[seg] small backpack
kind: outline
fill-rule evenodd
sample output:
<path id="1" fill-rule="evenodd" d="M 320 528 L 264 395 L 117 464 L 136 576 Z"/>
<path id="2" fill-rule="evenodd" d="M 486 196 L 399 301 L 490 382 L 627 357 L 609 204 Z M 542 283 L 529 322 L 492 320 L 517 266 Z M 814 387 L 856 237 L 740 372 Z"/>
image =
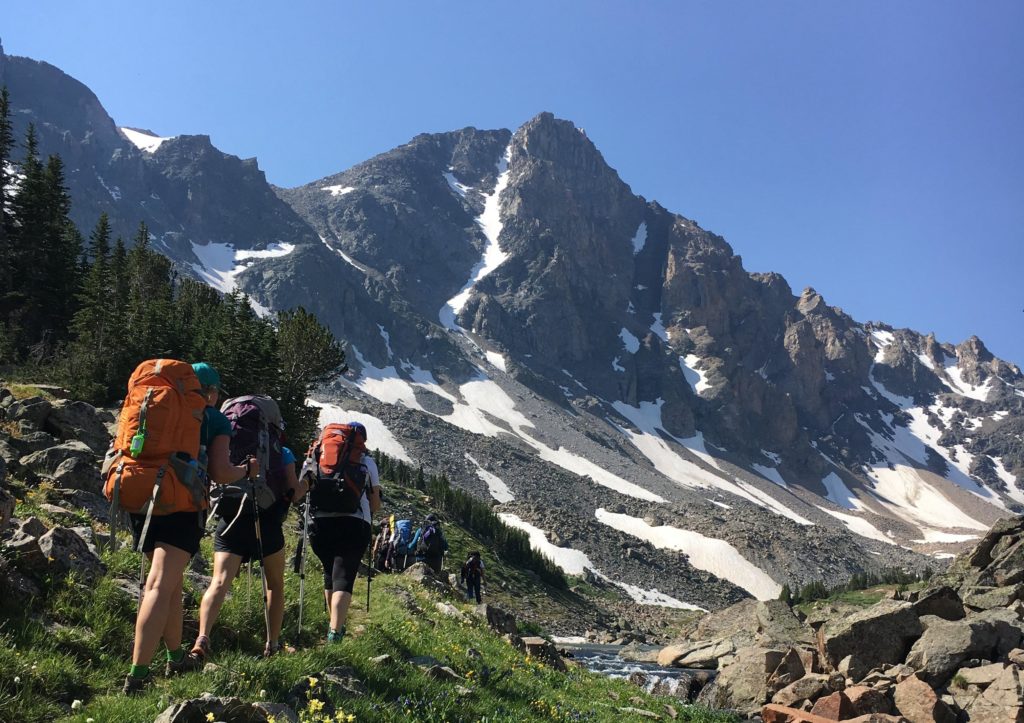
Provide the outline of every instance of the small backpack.
<path id="1" fill-rule="evenodd" d="M 317 511 L 347 514 L 359 513 L 368 482 L 367 469 L 362 460 L 366 451 L 364 434 L 359 434 L 351 425 L 334 423 L 326 426 L 310 449 L 304 470 L 311 469 L 315 477 L 309 493 L 311 508 Z"/>
<path id="2" fill-rule="evenodd" d="M 391 539 L 394 549 L 396 555 L 406 555 L 411 552 L 409 548 L 412 537 L 412 520 L 398 520 L 395 524 L 395 529 Z"/>
<path id="3" fill-rule="evenodd" d="M 466 561 L 463 566 L 462 571 L 463 577 L 467 578 L 479 576 L 482 570 L 482 559 L 477 555 L 471 555 Z"/>
<path id="4" fill-rule="evenodd" d="M 250 455 L 259 461 L 259 477 L 254 484 L 245 479 L 228 485 L 216 484 L 212 487 L 216 515 L 224 519 L 234 519 L 240 515 L 253 515 L 252 501 L 246 497 L 255 490 L 256 506 L 261 510 L 267 509 L 280 500 L 285 499 L 286 473 L 283 461 L 283 419 L 277 403 L 269 397 L 261 395 L 249 395 L 228 399 L 221 405 L 221 411 L 231 423 L 230 460 L 233 465 L 242 465 Z"/>
<path id="5" fill-rule="evenodd" d="M 114 525 L 122 511 L 147 515 L 139 545 L 144 542 L 151 517 L 186 511 L 200 512 L 208 507 L 206 482 L 198 463 L 201 425 L 206 402 L 201 392 L 201 385 L 190 364 L 172 359 L 156 359 L 142 362 L 129 378 L 127 394 L 120 413 L 117 436 L 113 441 L 102 466 L 103 494 L 111 503 L 111 520 Z"/>
<path id="6" fill-rule="evenodd" d="M 430 557 L 434 557 L 443 554 L 443 537 L 437 523 L 431 523 L 425 527 L 417 544 L 416 553 L 423 556 Z"/>

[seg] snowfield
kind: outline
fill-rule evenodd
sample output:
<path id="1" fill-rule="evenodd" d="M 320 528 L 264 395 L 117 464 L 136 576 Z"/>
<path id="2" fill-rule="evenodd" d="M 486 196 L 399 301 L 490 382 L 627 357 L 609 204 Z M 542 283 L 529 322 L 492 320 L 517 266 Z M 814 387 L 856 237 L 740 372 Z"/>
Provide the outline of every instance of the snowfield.
<path id="1" fill-rule="evenodd" d="M 488 471 L 473 457 L 466 452 L 465 458 L 476 467 L 478 476 L 487 486 L 490 494 L 498 503 L 505 503 L 514 500 L 514 496 L 509 488 L 504 481 L 492 473 Z"/>
<path id="2" fill-rule="evenodd" d="M 707 537 L 698 533 L 666 525 L 652 527 L 642 519 L 623 514 L 617 514 L 600 508 L 595 511 L 595 516 L 598 521 L 615 529 L 648 542 L 660 549 L 676 550 L 683 553 L 693 567 L 710 573 L 742 588 L 759 600 L 775 600 L 781 591 L 781 586 L 773 580 L 763 571 L 745 559 L 732 545 L 725 541 Z"/>
<path id="3" fill-rule="evenodd" d="M 712 386 L 707 380 L 707 374 L 696 367 L 701 362 L 700 357 L 694 354 L 679 357 L 680 367 L 687 381 L 695 393 L 700 396 L 702 392 L 708 389 Z"/>
<path id="4" fill-rule="evenodd" d="M 174 137 L 161 137 L 148 133 L 124 127 L 118 128 L 126 139 L 139 149 L 145 152 L 153 153 L 165 142 L 172 139 Z"/>
<path id="5" fill-rule="evenodd" d="M 852 532 L 863 537 L 887 543 L 895 546 L 897 543 L 887 535 L 876 528 L 868 521 L 854 515 L 849 515 L 828 509 L 824 507 L 818 507 L 825 513 L 839 520 Z"/>

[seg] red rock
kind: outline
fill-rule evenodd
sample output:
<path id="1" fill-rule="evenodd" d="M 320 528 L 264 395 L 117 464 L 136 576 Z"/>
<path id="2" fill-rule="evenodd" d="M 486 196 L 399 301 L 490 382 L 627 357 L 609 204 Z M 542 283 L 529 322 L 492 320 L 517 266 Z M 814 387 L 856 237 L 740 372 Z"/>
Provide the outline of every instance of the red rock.
<path id="1" fill-rule="evenodd" d="M 892 702 L 890 698 L 884 691 L 866 686 L 859 685 L 848 687 L 844 691 L 851 703 L 853 710 L 853 715 L 861 716 L 873 713 L 892 713 Z"/>
<path id="2" fill-rule="evenodd" d="M 850 700 L 843 692 L 835 692 L 827 696 L 818 699 L 811 710 L 811 714 L 820 716 L 827 719 L 838 721 L 854 716 L 854 710 Z"/>
<path id="3" fill-rule="evenodd" d="M 915 675 L 907 678 L 901 682 L 895 687 L 894 694 L 895 705 L 899 713 L 914 723 L 956 723 L 956 716 L 945 703 L 941 701 L 936 693 L 930 686 Z"/>
<path id="4" fill-rule="evenodd" d="M 762 708 L 761 715 L 764 723 L 835 723 L 835 718 L 827 718 L 793 708 L 776 704 L 768 704 Z"/>

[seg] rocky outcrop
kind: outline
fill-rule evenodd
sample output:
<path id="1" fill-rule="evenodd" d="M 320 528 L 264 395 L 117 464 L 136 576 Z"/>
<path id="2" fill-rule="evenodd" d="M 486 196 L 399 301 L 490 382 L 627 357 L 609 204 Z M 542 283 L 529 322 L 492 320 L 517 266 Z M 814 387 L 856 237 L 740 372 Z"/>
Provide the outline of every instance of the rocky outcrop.
<path id="1" fill-rule="evenodd" d="M 818 651 L 829 666 L 842 671 L 854 680 L 860 680 L 874 667 L 899 663 L 903 661 L 911 644 L 922 632 L 921 624 L 910 603 L 884 600 L 878 604 L 845 618 L 830 621 L 818 629 Z"/>

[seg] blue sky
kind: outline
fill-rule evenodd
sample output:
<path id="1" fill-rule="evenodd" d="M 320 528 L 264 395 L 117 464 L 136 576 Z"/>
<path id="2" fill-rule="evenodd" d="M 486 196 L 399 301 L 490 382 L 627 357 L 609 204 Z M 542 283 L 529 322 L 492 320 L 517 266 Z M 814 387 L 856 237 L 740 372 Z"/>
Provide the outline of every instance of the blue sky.
<path id="1" fill-rule="evenodd" d="M 220 149 L 244 157 L 257 156 L 270 181 L 288 187 L 329 175 L 421 133 L 469 126 L 514 128 L 544 109 L 580 124 L 633 190 L 726 237 L 750 271 L 779 271 L 797 292 L 809 285 L 859 320 L 881 320 L 957 342 L 975 333 L 999 356 L 1024 365 L 1024 3 L 1015 1 L 957 2 L 703 2 L 524 0 L 513 2 L 173 2 L 149 10 L 139 2 L 72 3 L 38 0 L 6 6 L 0 31 L 6 52 L 49 61 L 92 87 L 118 124 L 149 128 L 161 134 L 206 133 Z"/>

